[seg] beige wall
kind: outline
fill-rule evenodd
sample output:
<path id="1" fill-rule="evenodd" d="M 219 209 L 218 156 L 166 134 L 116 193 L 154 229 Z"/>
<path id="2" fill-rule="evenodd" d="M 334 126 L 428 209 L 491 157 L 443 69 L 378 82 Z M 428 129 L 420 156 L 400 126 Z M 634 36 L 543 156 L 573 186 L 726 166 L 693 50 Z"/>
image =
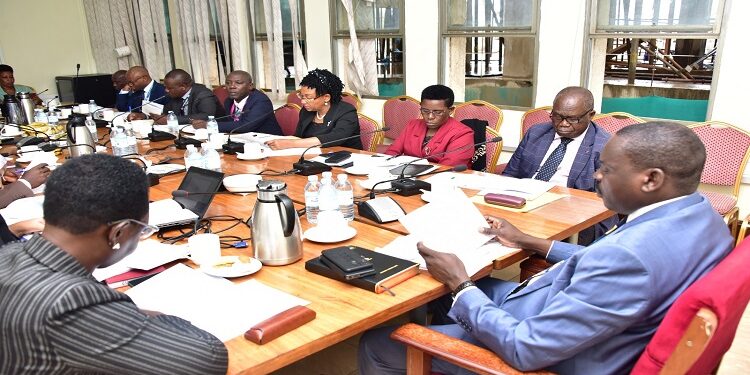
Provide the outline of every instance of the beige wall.
<path id="1" fill-rule="evenodd" d="M 3 20 L 0 24 L 0 47 L 2 51 L 3 63 L 13 66 L 16 83 L 32 86 L 38 91 L 50 88 L 43 98 L 50 98 L 57 94 L 54 77 L 60 75 L 75 75 L 77 62 L 81 64 L 80 74 L 97 73 L 90 45 L 82 0 L 36 0 L 32 1 L 12 0 L 1 0 L 0 11 Z"/>

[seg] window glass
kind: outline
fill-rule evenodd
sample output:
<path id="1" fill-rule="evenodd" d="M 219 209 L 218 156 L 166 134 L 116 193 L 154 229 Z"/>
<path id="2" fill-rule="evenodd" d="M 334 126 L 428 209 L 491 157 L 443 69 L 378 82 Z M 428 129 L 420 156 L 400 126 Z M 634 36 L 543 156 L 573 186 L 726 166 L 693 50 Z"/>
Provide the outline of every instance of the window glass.
<path id="1" fill-rule="evenodd" d="M 712 29 L 716 25 L 721 6 L 721 1 L 715 0 L 639 0 L 635 1 L 625 0 L 597 0 L 597 30 L 604 30 L 630 29 L 649 30 L 692 29 L 696 31 Z"/>
<path id="2" fill-rule="evenodd" d="M 510 29 L 531 29 L 534 2 L 531 0 L 448 0 L 447 26 L 449 30 L 476 29 L 485 29 L 489 28 L 497 30 Z"/>

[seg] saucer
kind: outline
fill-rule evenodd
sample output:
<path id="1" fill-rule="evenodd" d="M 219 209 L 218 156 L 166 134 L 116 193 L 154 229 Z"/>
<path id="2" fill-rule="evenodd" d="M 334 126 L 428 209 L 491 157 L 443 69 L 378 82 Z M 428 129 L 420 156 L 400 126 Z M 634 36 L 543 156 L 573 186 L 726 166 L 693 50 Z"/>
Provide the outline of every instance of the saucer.
<path id="1" fill-rule="evenodd" d="M 361 166 L 363 165 L 358 165 L 355 163 L 354 165 L 345 169 L 345 172 L 350 175 L 365 176 L 371 173 L 372 169 L 371 167 Z"/>
<path id="2" fill-rule="evenodd" d="M 357 234 L 357 230 L 354 227 L 347 226 L 339 230 L 323 232 L 319 227 L 313 227 L 304 232 L 304 239 L 315 242 L 324 243 L 332 243 L 344 241 L 349 239 L 353 237 Z"/>
<path id="3" fill-rule="evenodd" d="M 426 202 L 430 203 L 433 199 L 431 191 L 424 190 L 420 190 L 422 191 L 422 194 L 420 196 L 421 199 Z"/>
<path id="4" fill-rule="evenodd" d="M 23 134 L 23 133 L 19 131 L 20 132 L 10 133 L 12 132 L 7 132 L 3 134 L 0 134 L 0 139 L 9 139 L 24 135 Z"/>
<path id="5" fill-rule="evenodd" d="M 255 258 L 249 258 L 249 263 L 244 263 L 240 261 L 238 256 L 223 256 L 218 259 L 209 265 L 204 265 L 199 268 L 199 270 L 209 275 L 228 278 L 239 277 L 249 275 L 259 271 L 262 267 L 262 263 Z"/>
<path id="6" fill-rule="evenodd" d="M 263 154 L 253 155 L 247 155 L 243 153 L 237 153 L 237 158 L 241 160 L 250 161 L 261 160 L 267 158 L 268 156 Z"/>

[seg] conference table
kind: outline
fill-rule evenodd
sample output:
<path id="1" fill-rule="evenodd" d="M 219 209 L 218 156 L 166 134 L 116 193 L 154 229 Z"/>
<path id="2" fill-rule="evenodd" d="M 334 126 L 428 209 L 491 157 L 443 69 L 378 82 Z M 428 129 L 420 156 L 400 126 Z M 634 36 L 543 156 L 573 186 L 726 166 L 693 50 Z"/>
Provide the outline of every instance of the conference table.
<path id="1" fill-rule="evenodd" d="M 252 279 L 311 302 L 308 306 L 318 314 L 314 320 L 264 345 L 258 345 L 239 336 L 225 342 L 229 352 L 229 374 L 260 374 L 274 371 L 419 307 L 447 293 L 447 288 L 424 271 L 392 288 L 394 296 L 387 293 L 377 294 L 309 272 L 304 269 L 304 262 L 320 255 L 323 249 L 344 245 L 354 245 L 370 249 L 385 245 L 407 232 L 399 222 L 379 224 L 357 216 L 351 224 L 357 231 L 357 235 L 349 240 L 334 244 L 321 244 L 304 240 L 303 245 L 303 259 L 290 265 L 280 266 L 265 266 L 257 273 L 232 280 L 238 283 Z M 605 208 L 598 197 L 592 193 L 557 187 L 553 191 L 567 196 L 528 213 L 518 213 L 478 204 L 481 213 L 505 218 L 522 230 L 544 238 L 563 239 L 614 214 Z M 242 161 L 231 155 L 222 155 L 222 167 L 225 175 L 244 173 L 258 173 L 265 170 L 288 171 L 299 156 L 274 157 L 258 161 Z M 216 195 L 205 216 L 231 215 L 245 221 L 251 216 L 256 195 L 222 194 Z M 264 176 L 287 183 L 287 193 L 299 209 L 304 206 L 303 188 L 308 178 L 298 175 Z M 149 199 L 154 200 L 169 198 L 182 180 L 184 173 L 162 176 L 158 185 L 151 187 Z M 212 222 L 211 231 L 221 231 L 220 236 L 232 235 L 242 238 L 250 238 L 250 229 L 245 223 L 231 226 L 230 222 Z M 390 194 L 408 213 L 425 204 L 418 196 L 404 197 Z M 501 268 L 527 258 L 525 251 L 520 250 L 495 261 L 494 268 Z M 171 141 L 157 142 L 139 141 L 139 152 L 143 154 L 169 145 Z M 180 163 L 184 151 L 171 149 L 149 153 L 175 158 L 169 162 Z M 252 255 L 251 247 L 222 249 L 222 255 Z M 368 193 L 356 181 L 359 177 L 354 176 L 350 179 L 355 189 L 355 197 Z M 493 267 L 489 265 L 473 277 L 478 278 L 488 275 Z M 303 231 L 311 226 L 302 216 L 301 224 Z M 334 175 L 343 172 L 334 167 Z M 184 262 L 191 267 L 196 267 L 191 261 Z M 13 148 L 5 147 L 3 151 L 8 152 Z"/>

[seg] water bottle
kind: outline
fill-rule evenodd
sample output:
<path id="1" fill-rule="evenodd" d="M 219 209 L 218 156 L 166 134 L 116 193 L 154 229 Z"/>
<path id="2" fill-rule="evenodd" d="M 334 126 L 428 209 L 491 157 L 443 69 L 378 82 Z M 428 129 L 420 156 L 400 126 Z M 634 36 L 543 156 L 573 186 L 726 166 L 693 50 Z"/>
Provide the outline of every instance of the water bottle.
<path id="1" fill-rule="evenodd" d="M 48 123 L 51 128 L 55 128 L 58 126 L 58 122 L 59 120 L 54 110 L 51 110 L 47 115 L 47 117 Z"/>
<path id="2" fill-rule="evenodd" d="M 204 168 L 203 161 L 202 157 L 200 153 L 193 144 L 188 144 L 185 152 L 184 159 L 185 166 L 188 170 L 191 166 L 192 167 Z"/>
<path id="3" fill-rule="evenodd" d="M 34 112 L 34 122 L 41 123 L 48 123 L 48 119 L 45 113 L 44 113 L 42 109 L 35 109 Z"/>
<path id="4" fill-rule="evenodd" d="M 319 192 L 318 197 L 319 212 L 330 211 L 338 211 L 339 207 L 335 188 L 332 179 L 324 176 L 321 181 L 321 184 Z"/>
<path id="5" fill-rule="evenodd" d="M 91 99 L 93 100 L 90 100 L 88 106 L 89 110 L 89 114 L 94 114 L 98 108 L 97 103 L 96 105 L 95 100 Z"/>
<path id="6" fill-rule="evenodd" d="M 113 127 L 112 133 L 110 139 L 111 139 L 112 151 L 115 156 L 122 156 L 128 154 L 127 149 L 127 137 L 123 128 L 119 126 Z"/>
<path id="7" fill-rule="evenodd" d="M 201 150 L 201 154 L 205 165 L 205 169 L 214 170 L 212 171 L 222 172 L 221 162 L 221 158 L 218 152 L 212 147 L 210 143 L 206 142 L 207 143 L 202 143 Z"/>
<path id="8" fill-rule="evenodd" d="M 353 186 L 349 183 L 347 174 L 339 174 L 337 177 L 337 181 L 335 185 L 336 192 L 336 196 L 340 212 L 342 213 L 345 220 L 350 221 L 354 220 L 354 217 Z"/>
<path id="9" fill-rule="evenodd" d="M 173 135 L 177 135 L 177 134 L 179 130 L 179 125 L 177 117 L 173 111 L 169 111 L 167 117 L 167 124 L 169 132 L 173 134 Z"/>
<path id="10" fill-rule="evenodd" d="M 321 186 L 320 182 L 318 182 L 318 177 L 315 175 L 309 175 L 308 178 L 308 182 L 304 188 L 304 192 L 306 211 L 306 217 L 308 222 L 313 224 L 317 224 L 317 217 L 319 210 L 319 194 Z"/>
<path id="11" fill-rule="evenodd" d="M 85 124 L 88 129 L 90 132 L 94 141 L 94 142 L 98 142 L 98 134 L 96 126 L 96 124 L 93 119 L 91 115 L 88 115 L 86 119 Z"/>
<path id="12" fill-rule="evenodd" d="M 138 154 L 137 145 L 137 139 L 134 132 L 131 124 L 126 123 L 123 127 L 126 141 L 126 154 Z"/>
<path id="13" fill-rule="evenodd" d="M 208 135 L 208 142 L 214 145 L 221 144 L 222 141 L 218 139 L 219 129 L 218 122 L 216 121 L 214 116 L 208 116 L 208 120 L 206 126 L 207 131 Z"/>

